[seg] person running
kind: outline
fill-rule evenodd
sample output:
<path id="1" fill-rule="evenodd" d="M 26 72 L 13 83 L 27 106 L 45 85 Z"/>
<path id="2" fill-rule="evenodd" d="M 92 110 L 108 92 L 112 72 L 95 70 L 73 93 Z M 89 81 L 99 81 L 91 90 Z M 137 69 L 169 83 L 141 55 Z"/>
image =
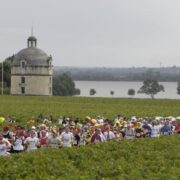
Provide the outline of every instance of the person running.
<path id="1" fill-rule="evenodd" d="M 152 122 L 151 133 L 151 137 L 154 138 L 161 136 L 160 135 L 160 126 L 156 123 L 158 122 L 154 121 Z"/>
<path id="2" fill-rule="evenodd" d="M 11 148 L 11 144 L 7 139 L 3 138 L 2 134 L 0 134 L 0 156 L 7 156 L 11 154 L 7 151 Z"/>
<path id="3" fill-rule="evenodd" d="M 128 123 L 125 128 L 124 132 L 125 136 L 124 135 L 125 139 L 134 139 L 135 135 L 135 134 L 134 130 L 130 123 Z"/>
<path id="4" fill-rule="evenodd" d="M 115 135 L 114 134 L 110 129 L 110 125 L 109 124 L 106 128 L 106 132 L 105 130 L 104 134 L 106 141 L 109 141 L 115 139 Z"/>
<path id="5" fill-rule="evenodd" d="M 46 130 L 43 130 L 39 133 L 41 133 L 41 135 L 39 139 L 39 143 L 41 148 L 44 147 L 48 146 L 47 145 L 47 140 L 48 138 Z"/>
<path id="6" fill-rule="evenodd" d="M 30 135 L 30 137 L 27 137 L 24 142 L 25 146 L 27 150 L 28 151 L 32 151 L 37 149 L 39 145 L 39 140 L 36 136 L 36 132 L 33 130 L 31 130 Z"/>
<path id="7" fill-rule="evenodd" d="M 66 125 L 65 130 L 61 135 L 62 146 L 65 147 L 72 147 L 74 139 L 72 132 L 70 132 L 70 128 L 67 126 Z"/>
<path id="8" fill-rule="evenodd" d="M 144 121 L 144 124 L 142 125 L 142 129 L 144 133 L 144 137 L 150 137 L 151 135 L 151 128 L 147 121 Z"/>
<path id="9" fill-rule="evenodd" d="M 164 135 L 170 135 L 171 131 L 171 125 L 170 127 L 169 122 L 164 122 L 164 124 L 160 130 L 161 134 Z"/>
<path id="10" fill-rule="evenodd" d="M 143 131 L 141 127 L 141 123 L 139 122 L 137 122 L 135 129 L 135 138 L 139 138 L 143 137 L 144 133 L 143 135 Z"/>
<path id="11" fill-rule="evenodd" d="M 18 130 L 17 129 L 16 134 L 12 143 L 12 148 L 11 153 L 19 153 L 23 152 L 24 148 L 24 134 L 23 130 Z"/>
<path id="12" fill-rule="evenodd" d="M 47 139 L 47 145 L 48 147 L 59 148 L 61 145 L 61 141 L 59 137 L 58 138 L 58 133 L 56 129 L 54 127 L 51 131 L 51 133 Z"/>
<path id="13" fill-rule="evenodd" d="M 9 127 L 8 126 L 4 126 L 3 129 L 2 134 L 4 138 L 5 138 L 11 143 L 13 139 L 13 135 L 12 132 L 9 131 Z"/>
<path id="14" fill-rule="evenodd" d="M 91 143 L 96 142 L 102 142 L 102 140 L 100 134 L 101 131 L 98 127 L 97 129 L 96 127 L 95 132 L 92 136 L 91 139 Z"/>

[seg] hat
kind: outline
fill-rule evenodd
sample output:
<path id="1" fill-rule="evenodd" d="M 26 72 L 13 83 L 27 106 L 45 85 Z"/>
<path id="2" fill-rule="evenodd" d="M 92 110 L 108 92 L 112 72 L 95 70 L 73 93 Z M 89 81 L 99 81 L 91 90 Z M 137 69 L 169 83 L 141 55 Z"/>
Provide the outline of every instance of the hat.
<path id="1" fill-rule="evenodd" d="M 4 126 L 3 129 L 3 131 L 8 131 L 9 129 L 9 127 L 8 126 Z"/>
<path id="2" fill-rule="evenodd" d="M 17 129 L 16 134 L 22 136 L 24 135 L 24 131 L 22 130 L 18 130 Z"/>
<path id="3" fill-rule="evenodd" d="M 31 129 L 35 130 L 37 128 L 34 126 L 32 126 Z"/>
<path id="4" fill-rule="evenodd" d="M 0 123 L 2 123 L 6 120 L 5 119 L 4 117 L 0 117 Z"/>
<path id="5" fill-rule="evenodd" d="M 96 124 L 97 122 L 97 120 L 95 119 L 91 119 L 92 124 Z"/>
<path id="6" fill-rule="evenodd" d="M 86 116 L 85 119 L 87 120 L 91 120 L 91 117 L 90 116 Z"/>
<path id="7" fill-rule="evenodd" d="M 57 134 L 57 131 L 54 127 L 51 131 L 52 133 Z"/>

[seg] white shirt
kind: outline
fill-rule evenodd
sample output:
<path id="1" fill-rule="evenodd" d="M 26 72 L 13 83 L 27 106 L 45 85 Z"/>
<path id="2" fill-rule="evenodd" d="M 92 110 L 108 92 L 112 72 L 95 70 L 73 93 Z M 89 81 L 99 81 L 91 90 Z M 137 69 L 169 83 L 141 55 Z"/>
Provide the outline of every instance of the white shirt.
<path id="1" fill-rule="evenodd" d="M 16 139 L 13 146 L 13 150 L 20 151 L 22 151 L 24 149 L 23 144 L 23 139 L 21 138 L 16 138 Z"/>
<path id="2" fill-rule="evenodd" d="M 27 151 L 36 150 L 37 148 L 37 144 L 38 146 L 39 141 L 37 137 L 33 137 L 32 139 L 32 137 L 28 137 L 25 141 L 25 145 L 27 142 L 28 146 Z"/>
<path id="3" fill-rule="evenodd" d="M 106 139 L 104 135 L 102 134 L 104 133 L 100 133 L 100 135 L 102 142 L 106 141 Z"/>
<path id="4" fill-rule="evenodd" d="M 70 132 L 66 133 L 68 132 L 63 132 L 61 135 L 61 139 L 63 143 L 63 146 L 66 147 L 71 147 L 72 145 L 73 138 L 73 134 Z"/>
<path id="5" fill-rule="evenodd" d="M 159 126 L 152 126 L 151 129 L 151 137 L 159 137 L 159 130 L 160 130 Z"/>
<path id="6" fill-rule="evenodd" d="M 111 131 L 107 132 L 109 131 L 105 131 L 104 134 L 104 135 L 107 141 L 108 140 L 115 139 L 115 136 L 113 132 Z"/>
<path id="7" fill-rule="evenodd" d="M 9 148 L 11 144 L 10 145 L 9 141 L 4 138 L 3 139 L 4 143 L 1 143 L 0 146 L 0 156 L 5 156 L 9 154 L 7 151 Z M 7 142 L 7 146 L 6 144 Z"/>

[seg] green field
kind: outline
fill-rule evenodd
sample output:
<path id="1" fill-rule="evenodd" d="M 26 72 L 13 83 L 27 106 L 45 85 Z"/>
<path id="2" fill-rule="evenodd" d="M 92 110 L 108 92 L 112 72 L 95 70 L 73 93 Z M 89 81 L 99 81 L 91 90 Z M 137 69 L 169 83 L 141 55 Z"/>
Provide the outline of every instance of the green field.
<path id="1" fill-rule="evenodd" d="M 33 97 L 11 96 L 0 96 L 0 113 L 6 116 L 8 115 L 14 118 L 18 122 L 25 122 L 33 116 L 37 117 L 41 113 L 44 115 L 52 115 L 56 121 L 60 116 L 69 116 L 78 117 L 82 120 L 88 115 L 95 117 L 98 115 L 103 115 L 107 118 L 111 119 L 116 117 L 118 113 L 126 117 L 136 116 L 140 117 L 171 116 L 180 116 L 180 100 L 160 100 L 154 99 L 156 100 L 146 99 L 129 99 L 107 98 L 96 98 L 74 97 L 37 97 L 31 96 Z"/>

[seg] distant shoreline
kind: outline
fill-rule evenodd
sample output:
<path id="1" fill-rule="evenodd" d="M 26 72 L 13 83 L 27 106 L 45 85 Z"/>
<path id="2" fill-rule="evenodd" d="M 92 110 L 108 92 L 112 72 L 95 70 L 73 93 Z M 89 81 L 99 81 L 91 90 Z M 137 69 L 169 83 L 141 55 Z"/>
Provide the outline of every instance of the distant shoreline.
<path id="1" fill-rule="evenodd" d="M 147 79 L 154 79 L 160 82 L 179 82 L 180 80 L 180 67 L 172 66 L 174 67 L 170 67 L 164 68 L 165 67 L 155 68 L 148 68 L 144 67 L 138 68 L 131 67 L 133 68 L 96 68 L 98 67 L 92 68 L 71 67 L 54 67 L 54 74 L 55 76 L 60 75 L 64 73 L 68 74 L 74 81 L 125 81 L 142 82 Z"/>

